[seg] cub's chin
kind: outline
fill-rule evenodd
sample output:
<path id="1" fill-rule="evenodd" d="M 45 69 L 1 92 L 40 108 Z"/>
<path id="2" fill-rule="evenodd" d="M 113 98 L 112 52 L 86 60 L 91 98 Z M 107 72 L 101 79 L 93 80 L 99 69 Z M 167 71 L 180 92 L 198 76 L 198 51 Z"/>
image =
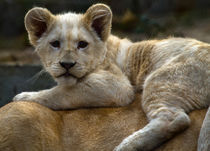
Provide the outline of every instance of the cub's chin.
<path id="1" fill-rule="evenodd" d="M 58 83 L 56 84 L 63 86 L 61 85 L 66 86 L 70 86 L 70 87 L 75 85 L 77 82 L 77 78 L 72 76 L 62 76 L 58 78 L 55 78 L 55 81 Z"/>

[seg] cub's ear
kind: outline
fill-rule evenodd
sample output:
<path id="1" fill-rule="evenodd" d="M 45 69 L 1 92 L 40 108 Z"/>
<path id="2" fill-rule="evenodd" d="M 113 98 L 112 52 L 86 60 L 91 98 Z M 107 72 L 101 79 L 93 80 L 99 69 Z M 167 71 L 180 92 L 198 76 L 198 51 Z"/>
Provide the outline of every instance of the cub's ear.
<path id="1" fill-rule="evenodd" d="M 29 39 L 32 45 L 36 46 L 37 45 L 37 41 L 43 34 L 44 33 L 49 29 L 52 24 L 54 20 L 54 16 L 51 12 L 44 8 L 36 7 L 30 10 L 29 10 L 25 17 L 25 26 L 29 36 Z"/>
<path id="2" fill-rule="evenodd" d="M 86 12 L 84 15 L 84 22 L 88 27 L 89 28 L 95 31 L 96 33 L 102 41 L 106 41 L 110 33 L 111 29 L 112 16 L 112 12 L 110 8 L 106 5 L 102 4 L 98 4 L 91 6 Z"/>

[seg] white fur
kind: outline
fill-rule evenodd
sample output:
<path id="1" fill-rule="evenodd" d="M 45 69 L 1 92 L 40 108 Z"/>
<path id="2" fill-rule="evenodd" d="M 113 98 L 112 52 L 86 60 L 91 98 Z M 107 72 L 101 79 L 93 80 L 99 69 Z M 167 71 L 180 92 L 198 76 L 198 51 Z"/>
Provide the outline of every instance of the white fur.
<path id="1" fill-rule="evenodd" d="M 125 39 L 124 41 L 123 39 L 120 43 L 119 50 L 117 56 L 116 61 L 118 65 L 121 69 L 123 68 L 125 64 L 125 60 L 127 56 L 128 52 L 129 49 L 127 48 L 129 47 L 133 44 L 132 43 Z"/>

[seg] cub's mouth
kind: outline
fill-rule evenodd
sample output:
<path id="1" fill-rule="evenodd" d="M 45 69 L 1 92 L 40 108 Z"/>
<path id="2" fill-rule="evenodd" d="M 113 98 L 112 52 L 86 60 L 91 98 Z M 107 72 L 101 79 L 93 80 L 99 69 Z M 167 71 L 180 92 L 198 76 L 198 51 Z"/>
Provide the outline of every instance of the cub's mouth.
<path id="1" fill-rule="evenodd" d="M 66 72 L 62 74 L 57 76 L 56 78 L 59 78 L 64 77 L 65 78 L 72 77 L 77 79 L 77 77 L 67 71 Z"/>

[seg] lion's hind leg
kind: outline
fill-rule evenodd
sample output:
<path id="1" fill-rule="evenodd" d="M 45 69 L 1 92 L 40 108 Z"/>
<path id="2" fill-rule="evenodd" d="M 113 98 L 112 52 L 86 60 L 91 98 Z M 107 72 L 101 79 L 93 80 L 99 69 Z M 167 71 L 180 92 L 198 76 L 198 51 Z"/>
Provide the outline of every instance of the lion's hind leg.
<path id="1" fill-rule="evenodd" d="M 162 143 L 170 138 L 190 125 L 190 119 L 186 113 L 196 109 L 201 109 L 208 106 L 208 101 L 206 101 L 209 93 L 208 73 L 206 73 L 206 67 L 200 62 L 191 63 L 196 60 L 192 60 L 191 58 L 183 63 L 179 63 L 179 58 L 172 62 L 158 69 L 149 75 L 146 79 L 144 83 L 142 105 L 142 107 L 146 114 L 148 119 L 151 122 L 142 129 L 136 132 L 125 139 L 116 149 L 116 151 L 134 151 L 138 150 L 143 151 L 151 150 L 158 146 Z"/>
<path id="2" fill-rule="evenodd" d="M 200 133 L 198 141 L 198 146 L 197 150 L 200 151 L 209 151 L 210 149 L 210 106 L 207 112 L 204 120 L 203 123 Z"/>
<path id="3" fill-rule="evenodd" d="M 187 114 L 181 111 L 172 113 L 169 109 L 168 111 L 161 112 L 162 116 L 161 115 L 156 118 L 152 119 L 144 128 L 137 131 L 123 140 L 121 144 L 115 148 L 115 151 L 146 151 L 151 150 L 158 146 L 170 138 L 177 132 L 179 132 L 183 130 L 189 126 L 190 122 L 190 120 Z"/>

